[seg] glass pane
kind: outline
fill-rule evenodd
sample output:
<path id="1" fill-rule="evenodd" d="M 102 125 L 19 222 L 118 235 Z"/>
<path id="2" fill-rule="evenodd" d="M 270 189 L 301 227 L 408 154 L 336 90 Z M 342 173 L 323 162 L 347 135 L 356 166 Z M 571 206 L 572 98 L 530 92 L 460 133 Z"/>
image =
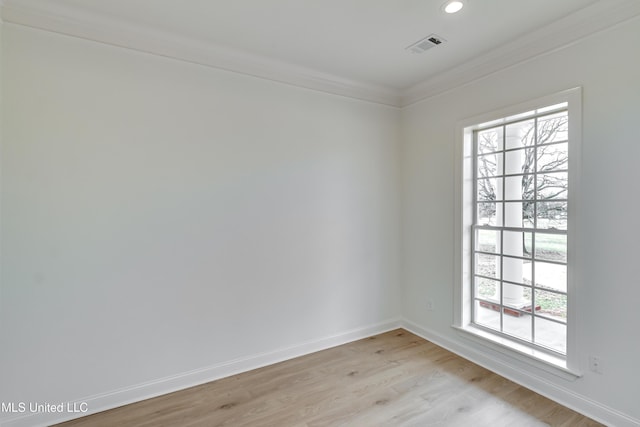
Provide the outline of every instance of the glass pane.
<path id="1" fill-rule="evenodd" d="M 476 253 L 476 262 L 474 272 L 476 274 L 499 279 L 500 267 L 500 257 L 494 255 L 480 254 Z"/>
<path id="2" fill-rule="evenodd" d="M 542 172 L 557 170 L 564 170 L 568 169 L 568 143 L 561 143 L 559 144 L 545 145 L 537 147 L 537 171 Z"/>
<path id="3" fill-rule="evenodd" d="M 558 294 L 551 292 L 540 290 L 535 290 L 535 304 L 540 307 L 536 314 L 552 318 L 566 322 L 567 314 L 567 296 L 562 294 Z"/>
<path id="4" fill-rule="evenodd" d="M 477 201 L 493 201 L 502 199 L 502 178 L 487 178 L 483 179 L 477 179 Z"/>
<path id="5" fill-rule="evenodd" d="M 510 174 L 531 173 L 534 171 L 534 161 L 535 151 L 532 147 L 531 149 L 523 149 L 506 152 L 506 157 L 505 174 L 510 175 Z"/>
<path id="6" fill-rule="evenodd" d="M 507 281 L 530 285 L 531 283 L 531 271 L 532 265 L 530 260 L 524 260 L 505 256 L 503 259 L 503 279 Z"/>
<path id="7" fill-rule="evenodd" d="M 533 228 L 532 207 L 532 202 L 509 202 L 505 204 L 505 226 L 521 228 L 522 227 L 529 228 Z"/>
<path id="8" fill-rule="evenodd" d="M 498 253 L 500 252 L 500 231 L 486 230 L 479 229 L 477 231 L 475 245 L 476 243 L 476 250 L 485 252 Z"/>
<path id="9" fill-rule="evenodd" d="M 562 112 L 553 114 L 539 118 L 538 123 L 538 144 L 542 144 L 560 141 L 564 141 L 568 140 L 568 114 L 566 110 Z"/>
<path id="10" fill-rule="evenodd" d="M 564 172 L 557 173 L 541 174 L 537 176 L 537 181 L 538 199 L 568 199 L 568 174 Z"/>
<path id="11" fill-rule="evenodd" d="M 500 302 L 500 282 L 495 280 L 488 279 L 479 277 L 476 277 L 475 282 L 475 297 L 496 302 Z"/>
<path id="12" fill-rule="evenodd" d="M 531 303 L 532 297 L 530 288 L 526 288 L 522 286 L 505 283 L 503 285 L 503 304 L 506 306 L 515 308 L 524 311 L 531 311 Z M 511 314 L 517 314 L 516 312 L 511 312 Z"/>
<path id="13" fill-rule="evenodd" d="M 536 233 L 535 238 L 535 255 L 536 259 L 563 262 L 567 262 L 567 235 L 562 235 L 550 234 Z"/>
<path id="14" fill-rule="evenodd" d="M 502 126 L 497 128 L 489 129 L 478 132 L 477 136 L 478 146 L 478 154 L 483 154 L 491 152 L 500 151 L 503 149 L 503 130 Z"/>
<path id="15" fill-rule="evenodd" d="M 536 226 L 540 229 L 550 229 L 567 230 L 567 201 L 563 202 L 537 202 L 537 221 Z"/>
<path id="16" fill-rule="evenodd" d="M 504 231 L 503 240 L 503 253 L 507 255 L 525 257 L 531 257 L 532 250 L 531 245 L 532 236 L 530 232 L 526 232 Z"/>
<path id="17" fill-rule="evenodd" d="M 503 331 L 506 333 L 527 341 L 532 341 L 532 316 L 528 314 L 524 314 L 520 313 L 512 314 L 508 308 L 505 308 L 505 314 L 503 318 Z"/>
<path id="18" fill-rule="evenodd" d="M 474 320 L 476 323 L 495 330 L 500 330 L 500 318 L 499 305 L 497 304 L 481 301 L 476 300 L 475 305 L 474 316 Z"/>
<path id="19" fill-rule="evenodd" d="M 549 288 L 564 292 L 567 292 L 567 270 L 566 265 L 561 265 L 535 261 L 535 267 L 534 265 L 536 286 L 543 288 Z"/>
<path id="20" fill-rule="evenodd" d="M 525 175 L 521 176 L 513 176 L 505 178 L 505 200 L 532 200 L 534 191 L 534 175 Z"/>
<path id="21" fill-rule="evenodd" d="M 479 178 L 490 177 L 502 174 L 502 165 L 503 153 L 496 153 L 494 154 L 483 155 L 477 157 L 477 177 Z"/>
<path id="22" fill-rule="evenodd" d="M 478 203 L 477 224 L 482 225 L 502 226 L 502 203 L 488 203 Z"/>
<path id="23" fill-rule="evenodd" d="M 536 316 L 535 321 L 535 343 L 548 347 L 564 354 L 566 353 L 566 342 L 567 332 L 566 325 L 553 322 Z"/>
<path id="24" fill-rule="evenodd" d="M 510 124 L 506 126 L 506 149 L 519 148 L 525 146 L 532 146 L 534 143 L 534 119 L 524 121 Z"/>

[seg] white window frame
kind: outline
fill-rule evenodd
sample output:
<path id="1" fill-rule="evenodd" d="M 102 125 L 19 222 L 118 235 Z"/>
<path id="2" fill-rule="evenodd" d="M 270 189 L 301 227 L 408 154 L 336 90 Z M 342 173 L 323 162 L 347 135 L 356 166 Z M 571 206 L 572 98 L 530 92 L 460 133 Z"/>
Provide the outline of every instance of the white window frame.
<path id="1" fill-rule="evenodd" d="M 487 113 L 461 121 L 456 127 L 455 198 L 454 320 L 453 325 L 464 337 L 521 361 L 570 380 L 580 376 L 581 364 L 577 354 L 576 331 L 579 310 L 577 290 L 580 281 L 578 264 L 581 257 L 579 241 L 579 209 L 580 191 L 582 123 L 582 89 L 578 87 Z M 481 128 L 480 124 L 507 122 L 520 114 L 564 102 L 568 104 L 569 157 L 568 161 L 570 194 L 568 204 L 567 292 L 568 296 L 567 319 L 567 339 L 566 358 L 530 347 L 502 335 L 493 334 L 472 324 L 472 305 L 473 301 L 471 281 L 472 231 L 474 208 L 474 131 Z"/>

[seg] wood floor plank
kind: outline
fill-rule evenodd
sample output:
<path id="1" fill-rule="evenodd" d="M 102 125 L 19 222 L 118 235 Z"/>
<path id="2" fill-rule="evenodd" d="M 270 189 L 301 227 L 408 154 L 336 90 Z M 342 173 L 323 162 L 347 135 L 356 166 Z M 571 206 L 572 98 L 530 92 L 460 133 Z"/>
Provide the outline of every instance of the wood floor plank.
<path id="1" fill-rule="evenodd" d="M 59 427 L 104 427 L 117 425 L 123 427 L 237 427 L 266 426 L 289 427 L 357 426 L 401 426 L 405 427 L 450 426 L 498 427 L 503 426 L 599 426 L 602 425 L 447 351 L 402 329 L 399 329 L 344 345 L 173 393 L 60 424 Z"/>

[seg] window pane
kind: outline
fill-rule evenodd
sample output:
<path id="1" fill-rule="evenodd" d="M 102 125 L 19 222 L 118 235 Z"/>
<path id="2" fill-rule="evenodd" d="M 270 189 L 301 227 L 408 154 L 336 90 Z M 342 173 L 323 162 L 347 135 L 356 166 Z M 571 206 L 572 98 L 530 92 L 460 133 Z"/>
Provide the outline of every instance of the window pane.
<path id="1" fill-rule="evenodd" d="M 503 331 L 506 333 L 524 340 L 531 341 L 532 339 L 532 315 L 517 313 L 519 315 L 509 314 L 509 308 L 505 309 L 505 314 L 503 318 Z"/>
<path id="2" fill-rule="evenodd" d="M 526 232 L 504 231 L 503 240 L 503 253 L 507 255 L 525 257 L 531 257 L 532 249 L 531 247 L 532 233 Z"/>
<path id="3" fill-rule="evenodd" d="M 530 311 L 532 298 L 530 289 L 525 287 L 507 283 L 503 283 L 503 304 L 506 306 L 515 308 L 519 310 Z M 511 314 L 515 314 L 512 311 Z"/>
<path id="4" fill-rule="evenodd" d="M 568 143 L 561 143 L 559 144 L 545 145 L 537 147 L 537 171 L 542 172 L 557 170 L 566 170 L 568 167 Z"/>
<path id="5" fill-rule="evenodd" d="M 534 119 L 524 121 L 510 124 L 506 126 L 506 149 L 519 148 L 525 146 L 532 146 L 534 143 Z"/>
<path id="6" fill-rule="evenodd" d="M 567 314 L 567 296 L 562 294 L 558 294 L 551 292 L 540 290 L 535 290 L 535 302 L 536 306 L 540 306 L 540 310 L 536 314 L 542 315 L 566 322 Z"/>
<path id="7" fill-rule="evenodd" d="M 534 171 L 534 162 L 535 150 L 531 148 L 529 149 L 523 149 L 506 152 L 506 157 L 505 174 L 509 175 L 513 174 L 530 173 Z"/>
<path id="8" fill-rule="evenodd" d="M 489 129 L 478 132 L 478 154 L 481 154 L 498 151 L 501 151 L 503 146 L 503 130 L 502 126 L 497 128 Z"/>
<path id="9" fill-rule="evenodd" d="M 509 202 L 505 204 L 505 226 L 510 227 L 518 227 L 533 228 L 533 221 L 532 202 Z"/>
<path id="10" fill-rule="evenodd" d="M 568 140 L 568 115 L 567 111 L 564 111 L 539 118 L 538 123 L 538 144 L 542 144 L 560 141 L 564 141 Z"/>
<path id="11" fill-rule="evenodd" d="M 530 285 L 531 283 L 531 273 L 532 265 L 530 260 L 524 260 L 505 256 L 503 259 L 503 279 L 512 282 Z"/>
<path id="12" fill-rule="evenodd" d="M 482 301 L 475 300 L 474 320 L 476 323 L 495 330 L 500 330 L 500 318 L 499 305 Z"/>
<path id="13" fill-rule="evenodd" d="M 536 259 L 563 262 L 567 262 L 567 235 L 562 235 L 550 234 L 536 233 L 535 238 L 535 255 Z"/>
<path id="14" fill-rule="evenodd" d="M 501 217 L 502 219 L 502 203 L 478 203 L 477 222 L 478 225 L 482 225 L 501 226 L 502 224 Z"/>
<path id="15" fill-rule="evenodd" d="M 473 322 L 514 337 L 561 352 L 566 352 L 567 286 L 568 157 L 569 153 L 568 132 L 568 112 L 558 110 L 569 105 L 565 102 L 485 123 L 475 134 L 475 209 L 473 260 L 472 290 L 473 296 Z"/>
<path id="16" fill-rule="evenodd" d="M 503 153 L 496 153 L 494 154 L 483 155 L 477 157 L 477 170 L 478 178 L 491 177 L 502 174 L 502 165 Z"/>
<path id="17" fill-rule="evenodd" d="M 532 200 L 534 191 L 534 175 L 525 175 L 521 176 L 513 176 L 505 178 L 505 200 Z"/>
<path id="18" fill-rule="evenodd" d="M 567 230 L 567 202 L 537 202 L 537 228 L 542 229 L 550 229 Z"/>
<path id="19" fill-rule="evenodd" d="M 485 252 L 500 253 L 500 231 L 486 230 L 479 229 L 477 231 L 475 243 L 476 243 L 476 250 Z"/>
<path id="20" fill-rule="evenodd" d="M 479 277 L 476 277 L 475 284 L 475 297 L 487 300 L 500 302 L 500 282 L 495 280 L 488 279 Z"/>
<path id="21" fill-rule="evenodd" d="M 537 181 L 538 199 L 567 199 L 568 195 L 568 174 L 564 172 L 557 173 L 541 174 L 537 176 Z"/>
<path id="22" fill-rule="evenodd" d="M 475 274 L 481 275 L 493 278 L 499 278 L 500 270 L 500 257 L 492 255 L 482 254 L 476 254 Z"/>
<path id="23" fill-rule="evenodd" d="M 567 292 L 567 270 L 566 265 L 561 265 L 535 261 L 534 265 L 536 286 L 543 288 L 549 288 L 564 292 Z"/>
<path id="24" fill-rule="evenodd" d="M 553 322 L 536 316 L 535 321 L 535 343 L 548 347 L 562 353 L 566 353 L 566 344 L 567 330 L 566 325 Z"/>
<path id="25" fill-rule="evenodd" d="M 483 179 L 477 179 L 477 201 L 493 201 L 502 199 L 502 178 L 487 178 Z"/>

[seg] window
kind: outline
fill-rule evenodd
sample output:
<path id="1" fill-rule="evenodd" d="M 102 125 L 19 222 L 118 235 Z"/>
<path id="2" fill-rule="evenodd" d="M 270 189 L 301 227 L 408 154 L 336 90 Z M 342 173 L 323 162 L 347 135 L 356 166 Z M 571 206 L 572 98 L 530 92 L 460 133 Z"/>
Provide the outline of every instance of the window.
<path id="1" fill-rule="evenodd" d="M 574 311 L 572 298 L 575 279 L 571 266 L 575 259 L 574 210 L 577 187 L 576 177 L 579 155 L 580 89 L 575 89 L 478 118 L 459 129 L 462 136 L 459 153 L 458 241 L 459 263 L 456 275 L 459 285 L 456 326 L 508 348 L 567 369 L 570 364 Z"/>

